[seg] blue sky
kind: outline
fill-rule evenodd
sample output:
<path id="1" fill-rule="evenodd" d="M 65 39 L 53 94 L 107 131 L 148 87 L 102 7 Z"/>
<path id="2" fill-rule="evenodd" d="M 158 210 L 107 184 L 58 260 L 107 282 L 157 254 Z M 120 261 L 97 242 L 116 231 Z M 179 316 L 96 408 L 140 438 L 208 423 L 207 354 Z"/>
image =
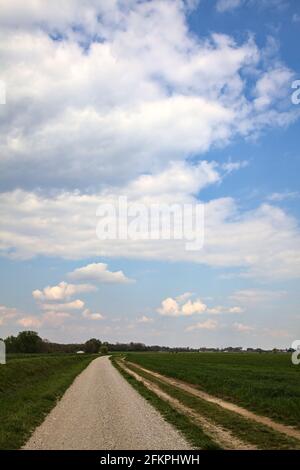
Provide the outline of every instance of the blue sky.
<path id="1" fill-rule="evenodd" d="M 0 161 L 0 280 L 0 337 L 26 329 L 38 330 L 43 338 L 64 342 L 84 341 L 93 336 L 110 341 L 134 341 L 175 346 L 238 346 L 287 347 L 300 336 L 299 283 L 300 270 L 299 187 L 299 128 L 300 106 L 291 103 L 292 83 L 300 77 L 299 63 L 300 4 L 295 0 L 148 1 L 69 1 L 62 13 L 59 2 L 28 1 L 25 8 L 19 0 L 13 0 L 0 11 L 0 79 L 6 89 L 6 104 L 0 105 L 1 156 Z M 204 207 L 204 247 L 196 252 L 187 251 L 181 242 L 155 240 L 141 241 L 99 240 L 96 235 L 98 205 L 118 200 L 121 195 L 136 204 L 202 203 Z"/>

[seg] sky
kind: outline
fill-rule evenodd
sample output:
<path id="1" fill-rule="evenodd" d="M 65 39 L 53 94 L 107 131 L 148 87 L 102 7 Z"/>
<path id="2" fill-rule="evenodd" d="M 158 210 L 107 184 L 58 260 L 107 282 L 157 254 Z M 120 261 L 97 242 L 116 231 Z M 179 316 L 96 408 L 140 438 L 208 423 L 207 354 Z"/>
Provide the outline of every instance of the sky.
<path id="1" fill-rule="evenodd" d="M 296 0 L 72 0 L 47 2 L 40 0 L 11 0 L 0 7 L 0 338 L 27 329 L 38 331 L 43 338 L 60 342 L 81 342 L 93 337 L 112 342 L 140 342 L 172 346 L 209 347 L 288 347 L 300 337 L 299 281 L 300 273 L 300 192 L 299 183 L 300 161 L 299 139 L 300 121 L 300 81 L 300 3 Z M 171 205 L 201 207 L 203 211 L 201 230 L 203 242 L 197 249 L 187 249 L 186 240 L 139 237 L 100 237 L 98 232 L 102 208 L 113 207 L 124 197 L 135 208 Z"/>

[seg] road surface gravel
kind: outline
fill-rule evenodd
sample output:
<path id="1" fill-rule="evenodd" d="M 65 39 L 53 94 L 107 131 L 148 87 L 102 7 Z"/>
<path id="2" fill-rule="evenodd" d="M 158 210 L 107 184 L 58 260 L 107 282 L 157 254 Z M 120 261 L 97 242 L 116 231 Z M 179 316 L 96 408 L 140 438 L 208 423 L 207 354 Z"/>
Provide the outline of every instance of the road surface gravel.
<path id="1" fill-rule="evenodd" d="M 78 376 L 55 407 L 40 426 L 35 430 L 23 449 L 32 450 L 115 450 L 185 450 L 192 449 L 180 433 L 162 418 L 160 414 L 141 396 L 128 383 L 112 365 L 108 357 L 104 356 L 96 359 Z"/>

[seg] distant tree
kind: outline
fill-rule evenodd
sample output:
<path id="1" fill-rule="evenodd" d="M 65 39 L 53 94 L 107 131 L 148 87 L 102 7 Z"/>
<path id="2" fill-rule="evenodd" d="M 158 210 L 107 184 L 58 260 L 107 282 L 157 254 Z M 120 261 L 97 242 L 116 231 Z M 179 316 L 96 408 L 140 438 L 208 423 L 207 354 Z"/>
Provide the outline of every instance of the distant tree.
<path id="1" fill-rule="evenodd" d="M 85 343 L 84 347 L 84 351 L 87 353 L 98 353 L 101 346 L 101 341 L 94 338 L 92 338 Z"/>
<path id="2" fill-rule="evenodd" d="M 18 348 L 17 339 L 15 336 L 10 336 L 5 339 L 6 348 L 6 352 L 9 353 L 16 353 L 18 352 Z"/>
<path id="3" fill-rule="evenodd" d="M 108 346 L 105 344 L 103 344 L 100 348 L 100 353 L 103 354 L 108 354 Z"/>
<path id="4" fill-rule="evenodd" d="M 37 332 L 31 331 L 24 331 L 19 333 L 16 339 L 17 351 L 17 352 L 26 353 L 37 353 L 42 351 L 43 345 L 42 339 L 39 336 Z"/>

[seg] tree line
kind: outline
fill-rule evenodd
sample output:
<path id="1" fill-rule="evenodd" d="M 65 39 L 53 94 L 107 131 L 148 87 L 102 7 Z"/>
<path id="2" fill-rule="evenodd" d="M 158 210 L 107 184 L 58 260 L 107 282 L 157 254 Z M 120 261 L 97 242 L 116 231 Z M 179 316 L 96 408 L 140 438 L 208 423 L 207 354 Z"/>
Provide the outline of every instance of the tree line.
<path id="1" fill-rule="evenodd" d="M 90 339 L 84 343 L 77 343 L 63 344 L 51 342 L 45 339 L 42 339 L 36 331 L 22 331 L 16 336 L 9 336 L 4 340 L 6 345 L 6 353 L 77 353 L 79 350 L 87 353 L 102 353 L 124 351 L 130 351 L 134 352 L 149 351 L 181 352 L 188 351 L 196 351 L 196 349 L 188 348 L 173 348 L 155 345 L 153 346 L 147 346 L 143 343 L 138 342 L 122 343 L 114 343 L 103 342 L 95 338 Z"/>
<path id="2" fill-rule="evenodd" d="M 105 354 L 108 352 L 159 352 L 170 352 L 174 353 L 185 352 L 250 352 L 258 353 L 275 352 L 293 352 L 293 348 L 285 349 L 264 350 L 260 348 L 248 348 L 244 351 L 242 347 L 213 348 L 199 347 L 201 348 L 159 346 L 159 345 L 148 346 L 143 343 L 138 342 L 122 343 L 115 343 L 103 342 L 93 337 L 84 343 L 77 343 L 63 344 L 51 342 L 41 338 L 37 332 L 33 331 L 22 331 L 16 336 L 10 336 L 4 339 L 7 353 L 76 353 L 80 351 L 87 353 L 100 353 Z"/>
<path id="3" fill-rule="evenodd" d="M 45 339 L 42 339 L 36 331 L 22 331 L 16 336 L 9 336 L 4 340 L 6 347 L 6 352 L 9 353 L 76 353 L 79 351 L 83 351 L 87 353 L 96 353 L 100 352 L 104 353 L 108 353 L 108 345 L 95 338 L 90 339 L 84 343 L 79 343 L 63 344 L 51 342 Z"/>

